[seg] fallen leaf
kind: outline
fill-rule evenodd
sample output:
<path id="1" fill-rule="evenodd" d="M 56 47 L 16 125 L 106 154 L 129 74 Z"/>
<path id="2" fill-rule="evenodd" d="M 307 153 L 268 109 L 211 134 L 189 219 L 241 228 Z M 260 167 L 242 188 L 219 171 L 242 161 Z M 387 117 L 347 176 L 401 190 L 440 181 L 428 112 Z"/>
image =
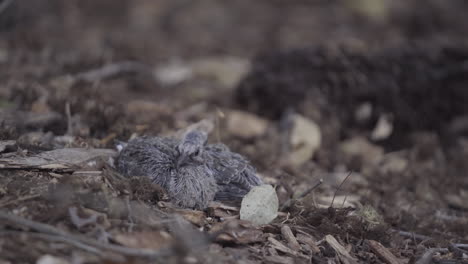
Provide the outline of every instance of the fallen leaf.
<path id="1" fill-rule="evenodd" d="M 279 202 L 274 188 L 270 185 L 262 185 L 252 188 L 251 190 L 243 199 L 241 203 L 240 215 L 240 219 L 245 220 L 251 221 L 254 225 L 262 225 L 267 224 L 274 220 L 278 214 L 278 210 Z"/>

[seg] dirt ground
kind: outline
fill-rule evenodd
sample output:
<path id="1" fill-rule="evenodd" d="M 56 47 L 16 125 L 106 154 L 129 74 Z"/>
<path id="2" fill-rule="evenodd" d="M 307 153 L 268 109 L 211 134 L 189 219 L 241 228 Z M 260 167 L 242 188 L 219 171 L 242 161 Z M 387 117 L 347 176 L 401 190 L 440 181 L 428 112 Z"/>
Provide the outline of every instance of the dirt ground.
<path id="1" fill-rule="evenodd" d="M 177 0 L 69 0 L 0 0 L 0 263 L 468 263 L 468 86 L 468 2 L 461 0 L 315 0 L 199 1 Z M 202 119 L 214 120 L 215 128 L 210 137 L 210 142 L 221 142 L 250 159 L 264 182 L 273 185 L 279 198 L 280 212 L 272 223 L 260 227 L 239 219 L 239 206 L 214 203 L 205 211 L 175 208 L 162 189 L 145 178 L 124 178 L 112 168 L 116 143 L 142 135 L 170 135 Z"/>

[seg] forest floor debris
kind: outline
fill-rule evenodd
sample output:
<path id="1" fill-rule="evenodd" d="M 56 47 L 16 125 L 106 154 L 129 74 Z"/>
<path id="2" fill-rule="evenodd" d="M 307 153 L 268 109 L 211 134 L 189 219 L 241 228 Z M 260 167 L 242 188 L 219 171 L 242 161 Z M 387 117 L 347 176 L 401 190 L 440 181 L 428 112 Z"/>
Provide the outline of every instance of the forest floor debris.
<path id="1" fill-rule="evenodd" d="M 0 263 L 147 263 L 149 258 L 170 263 L 465 263 L 468 257 L 467 165 L 468 147 L 466 136 L 467 36 L 466 1 L 423 0 L 407 1 L 325 1 L 314 3 L 296 0 L 286 1 L 149 1 L 104 0 L 99 2 L 50 0 L 14 1 L 3 0 L 0 7 Z M 277 195 L 279 209 L 275 219 L 259 225 L 240 219 L 242 208 L 212 202 L 205 211 L 181 209 L 174 206 L 162 188 L 141 177 L 125 179 L 111 167 L 115 144 L 143 135 L 165 136 L 205 118 L 215 118 L 211 142 L 221 142 L 252 160 L 265 183 L 272 184 Z M 306 124 L 297 131 L 288 116 Z M 296 164 L 284 158 L 298 150 Z"/>

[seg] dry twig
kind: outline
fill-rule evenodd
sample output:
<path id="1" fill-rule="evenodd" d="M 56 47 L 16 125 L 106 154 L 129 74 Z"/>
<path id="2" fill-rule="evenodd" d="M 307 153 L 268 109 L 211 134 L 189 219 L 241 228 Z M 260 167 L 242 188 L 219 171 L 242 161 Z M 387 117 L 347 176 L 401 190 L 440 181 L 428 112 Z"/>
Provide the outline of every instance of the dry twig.
<path id="1" fill-rule="evenodd" d="M 137 257 L 153 259 L 157 259 L 163 257 L 168 256 L 173 252 L 169 249 L 166 249 L 157 251 L 149 249 L 142 249 L 130 248 L 118 245 L 104 244 L 98 241 L 79 235 L 72 234 L 47 224 L 37 222 L 4 212 L 5 211 L 0 211 L 0 219 L 13 225 L 27 227 L 37 231 L 37 232 L 47 235 L 42 238 L 49 238 L 54 240 L 63 242 L 90 252 L 94 253 L 98 250 L 104 250 L 130 257 Z"/>
<path id="2" fill-rule="evenodd" d="M 307 259 L 309 258 L 307 256 L 289 248 L 279 241 L 273 238 L 274 237 L 269 237 L 268 240 L 273 248 L 288 255 L 295 257 L 299 257 Z"/>

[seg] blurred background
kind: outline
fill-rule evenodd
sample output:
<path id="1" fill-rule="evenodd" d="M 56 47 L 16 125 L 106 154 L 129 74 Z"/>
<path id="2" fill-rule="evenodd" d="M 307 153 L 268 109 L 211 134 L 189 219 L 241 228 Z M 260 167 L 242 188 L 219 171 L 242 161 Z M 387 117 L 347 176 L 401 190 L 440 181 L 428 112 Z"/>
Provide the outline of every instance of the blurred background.
<path id="1" fill-rule="evenodd" d="M 401 70 L 408 59 L 415 65 L 412 70 L 417 71 L 429 63 L 442 64 L 455 60 L 462 61 L 463 49 L 457 49 L 448 55 L 441 51 L 447 45 L 464 45 L 468 21 L 464 18 L 468 3 L 462 0 L 396 1 L 383 0 L 323 1 L 283 0 L 253 1 L 160 1 L 140 0 L 134 1 L 112 0 L 90 1 L 24 1 L 2 0 L 0 7 L 0 94 L 4 104 L 13 104 L 28 111 L 36 103 L 46 101 L 47 107 L 64 114 L 65 101 L 69 102 L 72 112 L 82 112 L 80 108 L 104 108 L 96 111 L 107 116 L 104 120 L 89 121 L 91 134 L 102 136 L 101 127 L 107 129 L 117 122 L 112 107 L 126 104 L 135 99 L 145 99 L 179 109 L 203 100 L 210 105 L 236 105 L 246 103 L 241 91 L 237 101 L 232 97 L 238 84 L 250 69 L 251 59 L 260 54 L 325 47 L 328 51 L 312 51 L 310 57 L 329 59 L 339 49 L 351 50 L 345 61 L 357 57 L 373 56 L 371 65 L 361 75 L 368 76 L 383 64 L 395 64 L 382 71 Z M 62 81 L 64 76 L 71 76 L 76 80 L 87 79 L 81 74 L 114 63 L 119 65 L 103 76 L 95 75 L 83 83 L 57 88 L 57 80 Z M 329 75 L 329 71 L 341 66 L 331 65 L 329 70 L 319 68 L 319 75 Z M 404 50 L 405 55 L 394 54 L 396 50 Z M 46 97 L 39 95 L 44 91 L 52 91 Z M 153 130 L 163 129 L 152 123 Z M 272 115 L 277 117 L 283 106 Z M 416 55 L 421 49 L 432 49 Z M 112 78 L 123 73 L 125 78 Z M 93 104 L 100 97 L 105 101 Z M 316 83 L 315 79 L 306 82 Z M 375 50 L 380 54 L 372 55 Z"/>
<path id="2" fill-rule="evenodd" d="M 114 140 L 126 140 L 139 135 L 166 135 L 204 118 L 215 118 L 217 127 L 210 140 L 222 142 L 250 158 L 266 182 L 275 184 L 282 203 L 322 177 L 326 182 L 318 190 L 326 205 L 349 171 L 354 171 L 338 204 L 368 204 L 380 212 L 388 226 L 448 238 L 467 239 L 468 183 L 467 176 L 468 136 L 468 2 L 463 0 L 239 0 L 233 1 L 211 0 L 99 0 L 0 0 L 0 140 L 17 140 L 20 146 L 33 152 L 65 147 L 114 147 Z"/>

